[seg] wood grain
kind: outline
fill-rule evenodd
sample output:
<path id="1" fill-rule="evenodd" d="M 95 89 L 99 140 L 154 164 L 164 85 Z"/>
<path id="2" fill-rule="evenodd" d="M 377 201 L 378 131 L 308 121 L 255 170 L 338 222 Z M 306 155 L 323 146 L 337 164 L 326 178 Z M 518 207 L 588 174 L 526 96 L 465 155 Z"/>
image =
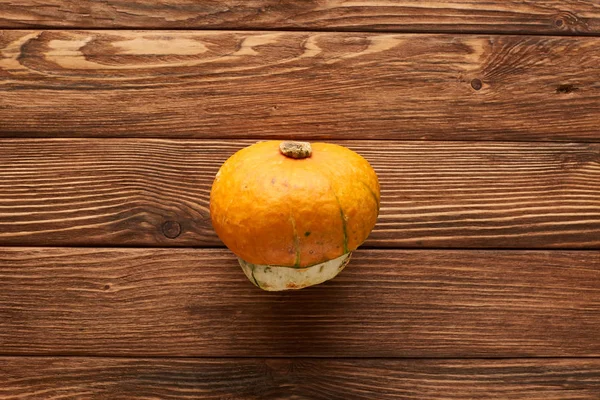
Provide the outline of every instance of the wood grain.
<path id="1" fill-rule="evenodd" d="M 2 31 L 0 35 L 0 137 L 124 137 L 233 138 L 293 136 L 297 138 L 346 139 L 396 139 L 554 141 L 600 141 L 600 38 L 524 36 L 373 34 L 369 33 L 125 31 Z"/>
<path id="2" fill-rule="evenodd" d="M 400 0 L 357 1 L 341 0 L 299 0 L 282 2 L 273 0 L 255 0 L 242 2 L 229 0 L 162 0 L 150 2 L 139 0 L 108 0 L 104 1 L 48 0 L 42 2 L 35 0 L 1 0 L 0 5 L 0 27 L 12 28 L 35 27 L 106 28 L 269 29 L 384 31 L 444 32 L 547 33 L 557 34 L 568 33 L 591 34 L 600 33 L 600 13 L 594 0 L 547 0 L 531 2 L 512 0 L 458 0 L 442 1 Z"/>
<path id="3" fill-rule="evenodd" d="M 600 363 L 599 359 L 477 360 L 369 360 L 276 359 L 164 359 L 0 357 L 0 397 L 14 399 L 72 399 L 83 398 L 106 399 L 200 399 L 279 400 L 416 399 L 421 400 L 460 399 L 562 400 L 567 399 L 597 400 L 600 393 Z"/>
<path id="4" fill-rule="evenodd" d="M 552 248 L 600 248 L 600 146 L 596 144 L 453 142 L 410 142 L 340 141 L 345 145 L 366 157 L 378 173 L 382 188 L 382 207 L 378 224 L 365 245 L 371 247 Z M 210 187 L 219 167 L 231 154 L 254 141 L 218 141 L 131 139 L 34 139 L 20 140 L 0 139 L 0 245 L 164 246 L 222 246 L 211 226 L 208 206 Z"/>
<path id="5" fill-rule="evenodd" d="M 0 248 L 0 354 L 162 356 L 445 357 L 505 357 L 600 356 L 600 251 L 501 251 L 359 250 L 345 271 L 332 281 L 315 287 L 293 292 L 264 292 L 249 283 L 231 253 L 218 249 L 119 249 L 79 248 Z"/>

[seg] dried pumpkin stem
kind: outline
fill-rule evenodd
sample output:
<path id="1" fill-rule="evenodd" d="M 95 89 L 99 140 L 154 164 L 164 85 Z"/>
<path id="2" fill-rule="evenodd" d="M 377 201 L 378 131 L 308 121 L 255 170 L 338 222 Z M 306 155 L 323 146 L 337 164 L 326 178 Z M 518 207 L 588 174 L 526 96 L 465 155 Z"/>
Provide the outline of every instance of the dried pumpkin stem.
<path id="1" fill-rule="evenodd" d="M 289 158 L 298 159 L 304 159 L 310 157 L 312 154 L 312 149 L 310 143 L 306 142 L 290 141 L 285 141 L 280 144 L 279 148 L 281 153 L 285 156 Z"/>

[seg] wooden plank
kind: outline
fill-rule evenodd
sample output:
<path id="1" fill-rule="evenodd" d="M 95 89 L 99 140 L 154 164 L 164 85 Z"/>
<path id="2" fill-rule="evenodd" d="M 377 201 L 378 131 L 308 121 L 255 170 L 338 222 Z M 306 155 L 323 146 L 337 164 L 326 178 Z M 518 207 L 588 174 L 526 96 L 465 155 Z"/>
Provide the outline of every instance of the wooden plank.
<path id="1" fill-rule="evenodd" d="M 318 286 L 295 292 L 263 292 L 249 282 L 230 253 L 219 249 L 109 249 L 87 248 L 0 248 L 0 354 L 163 356 L 451 357 L 600 356 L 600 251 L 477 251 L 359 250 L 347 269 L 334 280 Z"/>
<path id="2" fill-rule="evenodd" d="M 549 400 L 582 399 L 597 400 L 600 393 L 600 361 L 596 359 L 422 360 L 379 360 L 271 359 L 165 359 L 0 357 L 0 397 L 14 399 L 46 398 L 172 399 L 310 399 L 314 400 L 381 399 L 483 399 L 498 398 L 516 400 Z"/>
<path id="3" fill-rule="evenodd" d="M 382 189 L 382 205 L 380 219 L 366 246 L 372 247 L 525 248 L 600 248 L 600 146 L 596 144 L 526 143 L 503 143 L 338 141 L 361 154 L 372 163 L 380 178 Z M 135 139 L 45 139 L 14 140 L 0 140 L 0 245 L 167 246 L 222 246 L 211 227 L 208 207 L 210 187 L 220 165 L 232 154 L 253 141 L 190 141 Z"/>
<path id="4" fill-rule="evenodd" d="M 398 139 L 552 141 L 600 141 L 600 38 L 521 36 L 428 35 L 296 32 L 75 31 L 3 31 L 0 36 L 0 136 L 124 137 L 232 138 L 293 136 L 297 138 L 346 139 Z"/>
<path id="5" fill-rule="evenodd" d="M 600 32 L 600 13 L 594 0 L 550 0 L 531 2 L 512 0 L 460 0 L 440 1 L 404 0 L 353 1 L 345 0 L 326 1 L 310 0 L 280 2 L 275 0 L 231 1 L 164 0 L 149 2 L 138 0 L 123 1 L 113 0 L 100 2 L 94 1 L 48 0 L 41 3 L 35 0 L 4 1 L 0 2 L 0 27 L 12 28 L 35 27 L 96 28 L 159 28 L 214 29 L 285 29 L 444 32 L 547 33 L 555 34 L 572 33 L 594 34 Z"/>

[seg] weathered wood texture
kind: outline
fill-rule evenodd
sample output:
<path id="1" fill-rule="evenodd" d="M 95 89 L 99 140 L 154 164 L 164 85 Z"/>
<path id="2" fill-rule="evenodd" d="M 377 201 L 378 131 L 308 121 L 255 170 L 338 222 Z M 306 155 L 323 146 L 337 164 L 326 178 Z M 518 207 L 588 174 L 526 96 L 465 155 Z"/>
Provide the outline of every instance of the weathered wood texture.
<path id="1" fill-rule="evenodd" d="M 600 33 L 600 11 L 595 0 L 548 0 L 529 2 L 514 0 L 453 0 L 447 1 L 393 0 L 360 1 L 338 0 L 299 0 L 282 2 L 273 0 L 255 0 L 242 2 L 229 0 L 162 0 L 149 2 L 140 0 L 109 0 L 100 2 L 87 0 L 0 0 L 0 27 L 12 28 L 27 27 L 128 28 L 242 29 L 362 30 L 367 31 L 536 33 L 547 33 L 558 34 L 569 33 L 592 34 Z"/>
<path id="2" fill-rule="evenodd" d="M 44 358 L 0 357 L 0 397 L 18 400 L 42 398 L 47 399 L 201 399 L 280 400 L 416 399 L 420 400 L 461 399 L 561 400 L 567 399 L 597 400 L 600 393 L 600 361 L 596 359 L 477 360 L 389 360 L 257 359 L 200 359 Z"/>
<path id="3" fill-rule="evenodd" d="M 288 32 L 84 31 L 3 31 L 0 36 L 0 137 L 44 136 L 161 137 L 235 138 L 292 136 L 298 138 L 357 139 L 522 140 L 600 141 L 600 38 L 521 36 L 479 36 Z"/>
<path id="4" fill-rule="evenodd" d="M 600 248 L 600 144 L 526 143 L 498 143 L 341 141 L 347 146 L 365 156 L 379 173 L 382 189 L 382 207 L 379 222 L 366 245 L 372 247 Z M 210 187 L 220 165 L 232 154 L 253 141 L 190 141 L 139 139 L 5 139 L 0 141 L 0 245 L 195 246 L 222 246 L 211 227 L 208 207 Z"/>
<path id="5" fill-rule="evenodd" d="M 503 251 L 359 250 L 347 269 L 334 280 L 315 287 L 293 292 L 263 292 L 249 282 L 230 253 L 220 249 L 150 249 L 18 248 L 0 248 L 0 354 L 171 356 L 250 356 L 445 357 L 600 356 L 600 251 Z"/>

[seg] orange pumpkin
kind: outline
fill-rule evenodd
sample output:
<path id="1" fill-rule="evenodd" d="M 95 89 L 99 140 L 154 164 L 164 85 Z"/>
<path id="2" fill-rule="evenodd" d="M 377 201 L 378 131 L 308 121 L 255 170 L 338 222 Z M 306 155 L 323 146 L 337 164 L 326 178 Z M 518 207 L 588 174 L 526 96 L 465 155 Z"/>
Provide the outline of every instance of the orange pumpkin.
<path id="1" fill-rule="evenodd" d="M 326 143 L 284 142 L 268 141 L 254 144 L 237 152 L 224 163 L 217 174 L 211 190 L 210 209 L 213 226 L 220 239 L 240 260 L 240 264 L 251 281 L 265 290 L 279 290 L 306 287 L 332 278 L 346 265 L 351 252 L 364 242 L 376 223 L 380 202 L 379 182 L 373 169 L 363 157 L 345 147 Z"/>

